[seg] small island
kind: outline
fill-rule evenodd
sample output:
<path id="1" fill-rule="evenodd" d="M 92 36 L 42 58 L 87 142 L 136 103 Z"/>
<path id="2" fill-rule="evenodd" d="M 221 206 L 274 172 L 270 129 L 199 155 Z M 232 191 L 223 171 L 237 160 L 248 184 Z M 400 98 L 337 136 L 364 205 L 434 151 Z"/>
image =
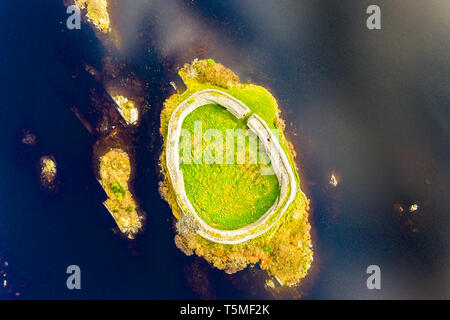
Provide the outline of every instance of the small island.
<path id="1" fill-rule="evenodd" d="M 302 191 L 294 160 L 295 152 L 283 133 L 284 123 L 279 116 L 279 111 L 275 98 L 265 89 L 257 85 L 240 83 L 237 75 L 212 59 L 196 60 L 182 68 L 179 73 L 188 88 L 185 92 L 175 94 L 166 100 L 161 115 L 161 131 L 164 141 L 163 150 L 160 161 L 164 180 L 160 189 L 177 219 L 175 243 L 186 255 L 196 254 L 204 258 L 218 268 L 232 274 L 249 266 L 258 265 L 276 279 L 279 284 L 291 286 L 299 283 L 306 274 L 312 262 L 313 255 L 308 218 L 309 201 Z"/>
<path id="2" fill-rule="evenodd" d="M 127 125 L 136 125 L 138 121 L 139 117 L 139 112 L 135 102 L 132 100 L 124 96 L 120 95 L 117 95 L 112 97 L 114 101 L 115 101 L 117 105 L 117 109 L 120 114 L 125 121 Z"/>
<path id="3" fill-rule="evenodd" d="M 50 191 L 55 191 L 55 182 L 57 174 L 57 164 L 55 159 L 54 156 L 50 155 L 45 155 L 47 156 L 43 156 L 39 159 L 40 177 L 41 185 L 46 189 Z"/>
<path id="4" fill-rule="evenodd" d="M 86 16 L 89 21 L 94 25 L 102 32 L 106 34 L 110 31 L 110 19 L 108 11 L 108 0 L 75 0 L 75 5 L 81 9 L 86 9 Z"/>
<path id="5" fill-rule="evenodd" d="M 99 173 L 101 178 L 100 182 L 108 197 L 104 204 L 114 219 L 121 232 L 132 240 L 142 228 L 142 223 L 143 217 L 137 213 L 137 206 L 134 198 L 129 189 L 129 183 L 131 172 L 131 168 L 130 159 L 128 155 L 125 151 L 118 148 L 112 148 L 100 157 Z"/>

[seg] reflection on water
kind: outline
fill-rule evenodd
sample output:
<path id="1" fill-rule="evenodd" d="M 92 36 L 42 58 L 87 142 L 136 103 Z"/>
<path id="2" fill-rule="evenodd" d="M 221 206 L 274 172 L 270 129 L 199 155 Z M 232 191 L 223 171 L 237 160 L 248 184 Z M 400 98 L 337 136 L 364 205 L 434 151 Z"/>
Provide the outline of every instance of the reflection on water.
<path id="1" fill-rule="evenodd" d="M 10 113 L 1 138 L 6 150 L 0 164 L 1 175 L 0 194 L 11 195 L 0 209 L 0 257 L 6 252 L 16 267 L 10 271 L 28 285 L 21 296 L 28 298 L 250 298 L 449 298 L 450 222 L 447 212 L 450 175 L 448 141 L 449 136 L 448 57 L 449 3 L 440 1 L 382 2 L 382 32 L 367 31 L 364 3 L 345 1 L 333 4 L 328 1 L 275 1 L 233 0 L 227 2 L 165 1 L 120 1 L 113 6 L 111 18 L 120 39 L 117 52 L 105 52 L 92 31 L 68 32 L 58 23 L 66 17 L 63 6 L 18 9 L 8 0 L 0 17 L 5 27 L 2 36 L 2 60 L 10 63 L 4 69 L 10 76 L 0 96 Z M 227 275 L 184 255 L 174 247 L 171 212 L 158 195 L 159 115 L 163 100 L 173 92 L 171 81 L 180 86 L 176 69 L 196 57 L 218 60 L 237 73 L 241 78 L 266 87 L 278 98 L 283 118 L 287 120 L 287 134 L 295 146 L 303 189 L 311 200 L 315 258 L 311 273 L 302 285 L 287 294 L 265 287 L 265 275 L 256 268 L 233 275 Z M 72 73 L 82 72 L 82 60 L 100 70 L 102 56 L 114 53 L 114 59 L 135 71 L 145 84 L 150 111 L 143 117 L 138 137 L 136 191 L 148 215 L 146 233 L 135 242 L 132 255 L 127 244 L 110 232 L 112 224 L 101 205 L 101 193 L 89 166 L 89 151 L 94 141 L 70 110 L 71 104 L 83 107 L 91 103 L 84 96 L 89 89 L 71 80 Z M 26 159 L 21 160 L 11 132 L 19 132 L 24 127 L 33 129 L 42 152 L 55 155 L 66 186 L 57 199 L 44 198 L 28 173 Z M 86 271 L 84 291 L 76 297 L 59 286 L 65 281 L 63 269 L 76 262 Z M 382 291 L 371 291 L 366 288 L 366 267 L 373 264 L 379 265 L 382 273 Z M 28 42 L 7 38 L 13 33 Z M 199 290 L 198 279 L 210 284 Z"/>

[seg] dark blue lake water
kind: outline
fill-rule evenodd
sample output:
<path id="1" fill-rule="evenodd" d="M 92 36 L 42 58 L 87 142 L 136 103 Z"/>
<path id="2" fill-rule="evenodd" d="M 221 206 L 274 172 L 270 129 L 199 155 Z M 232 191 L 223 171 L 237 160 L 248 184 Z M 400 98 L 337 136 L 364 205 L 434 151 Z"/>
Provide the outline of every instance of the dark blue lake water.
<path id="1" fill-rule="evenodd" d="M 200 258 L 186 256 L 175 247 L 172 213 L 158 192 L 160 150 L 159 115 L 164 100 L 173 93 L 169 81 L 181 82 L 176 73 L 179 67 L 195 58 L 212 58 L 235 71 L 242 80 L 265 86 L 276 96 L 287 124 L 287 133 L 295 146 L 303 189 L 311 200 L 315 260 L 310 273 L 298 291 L 307 299 L 384 298 L 450 298 L 449 142 L 450 66 L 448 2 L 440 1 L 397 3 L 378 1 L 382 10 L 382 30 L 370 31 L 366 28 L 366 1 L 279 1 L 233 0 L 225 2 L 195 1 L 124 1 L 116 6 L 113 14 L 120 45 L 113 57 L 126 65 L 147 83 L 150 111 L 146 113 L 138 133 L 136 192 L 147 215 L 145 233 L 132 243 L 113 233 L 114 222 L 102 204 L 104 193 L 95 179 L 92 163 L 92 149 L 95 139 L 70 110 L 71 106 L 83 107 L 89 104 L 89 86 L 72 80 L 86 62 L 101 70 L 101 59 L 109 54 L 87 24 L 81 30 L 69 31 L 64 24 L 68 16 L 61 1 L 17 1 L 3 0 L 0 5 L 0 147 L 0 270 L 6 272 L 7 286 L 0 286 L 0 299 L 192 299 L 297 298 L 293 292 L 273 294 L 264 288 L 264 274 L 255 268 L 231 276 L 212 268 Z M 55 195 L 44 192 L 40 187 L 36 166 L 39 156 L 52 154 L 58 162 L 59 190 Z M 66 287 L 66 267 L 72 264 L 80 265 L 82 272 L 82 290 L 69 291 Z M 382 290 L 368 290 L 366 268 L 373 264 L 381 267 Z M 38 145 L 32 149 L 20 143 L 22 129 L 29 129 L 38 137 Z M 396 202 L 407 208 L 416 202 L 418 211 L 401 215 L 392 207 Z M 340 179 L 336 189 L 328 182 L 333 171 Z"/>

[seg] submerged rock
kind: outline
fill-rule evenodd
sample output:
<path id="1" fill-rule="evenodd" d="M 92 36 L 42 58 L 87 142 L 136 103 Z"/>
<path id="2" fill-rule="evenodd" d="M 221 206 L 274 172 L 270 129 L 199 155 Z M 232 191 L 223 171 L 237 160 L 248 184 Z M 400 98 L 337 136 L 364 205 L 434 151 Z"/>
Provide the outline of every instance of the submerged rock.
<path id="1" fill-rule="evenodd" d="M 29 130 L 23 130 L 23 135 L 21 141 L 24 144 L 30 146 L 36 146 L 37 142 L 37 138 L 36 135 L 32 134 Z"/>

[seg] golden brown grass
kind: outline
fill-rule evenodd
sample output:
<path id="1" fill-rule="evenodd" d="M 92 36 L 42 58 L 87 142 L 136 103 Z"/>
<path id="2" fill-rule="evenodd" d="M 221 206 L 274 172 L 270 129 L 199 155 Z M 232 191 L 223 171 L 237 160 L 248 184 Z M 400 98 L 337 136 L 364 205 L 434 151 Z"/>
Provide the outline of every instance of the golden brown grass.
<path id="1" fill-rule="evenodd" d="M 133 238 L 139 232 L 142 227 L 142 219 L 136 211 L 137 207 L 134 199 L 129 189 L 128 183 L 131 175 L 131 168 L 129 156 L 125 151 L 116 148 L 110 150 L 100 158 L 100 182 L 109 197 L 104 203 L 112 215 L 122 233 L 126 234 L 129 238 Z"/>
<path id="2" fill-rule="evenodd" d="M 88 19 L 104 33 L 108 33 L 110 29 L 110 20 L 108 12 L 108 0 L 75 0 L 75 4 L 81 9 L 87 8 L 87 15 Z"/>

